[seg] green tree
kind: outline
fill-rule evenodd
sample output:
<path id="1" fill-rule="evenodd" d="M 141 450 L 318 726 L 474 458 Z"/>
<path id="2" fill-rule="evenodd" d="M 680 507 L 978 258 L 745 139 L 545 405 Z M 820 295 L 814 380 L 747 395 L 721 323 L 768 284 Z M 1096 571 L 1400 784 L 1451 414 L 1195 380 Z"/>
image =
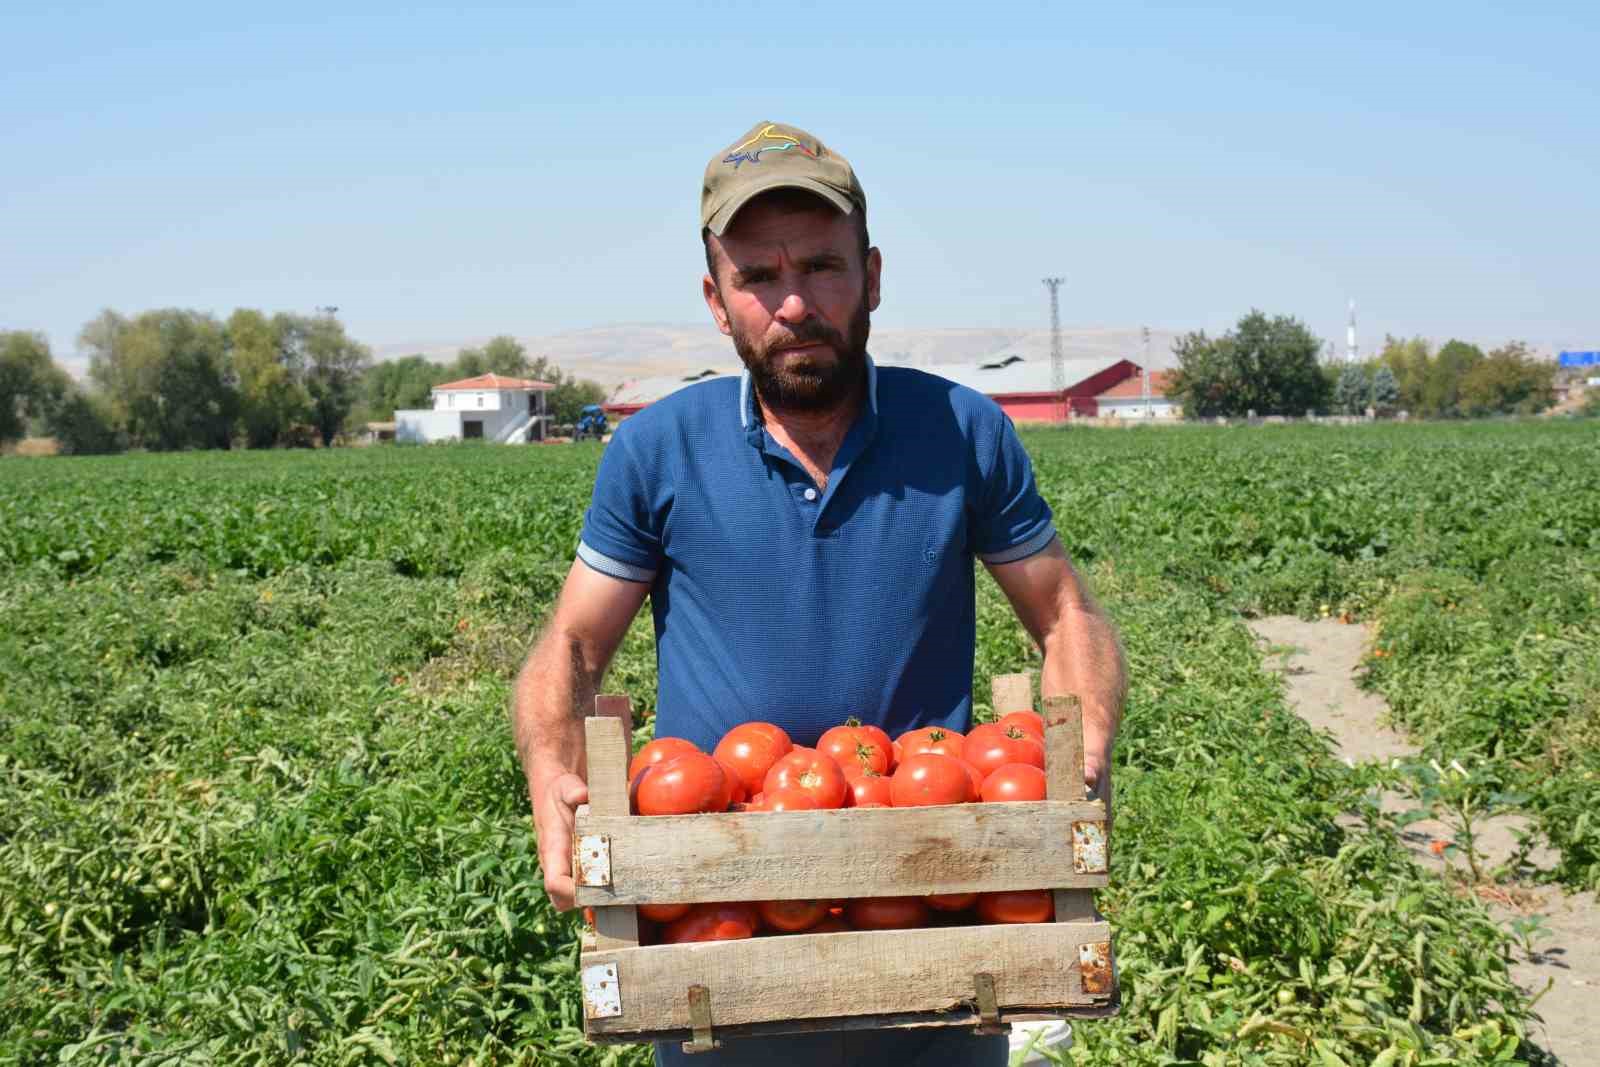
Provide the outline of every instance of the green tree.
<path id="1" fill-rule="evenodd" d="M 1409 411 L 1420 411 L 1425 384 L 1428 378 L 1432 358 L 1430 343 L 1419 336 L 1407 340 L 1386 335 L 1384 345 L 1377 359 L 1378 365 L 1386 367 L 1392 372 L 1400 392 L 1400 406 Z"/>
<path id="2" fill-rule="evenodd" d="M 346 335 L 343 324 L 331 314 L 308 316 L 280 313 L 273 319 L 285 365 L 291 368 L 309 399 L 309 416 L 325 447 L 330 446 L 345 424 L 357 400 L 362 379 L 371 362 L 370 351 Z"/>
<path id="3" fill-rule="evenodd" d="M 1343 364 L 1333 388 L 1331 403 L 1333 410 L 1341 414 L 1350 415 L 1358 415 L 1364 412 L 1371 399 L 1371 389 L 1365 367 L 1358 363 Z"/>
<path id="4" fill-rule="evenodd" d="M 1234 330 L 1210 340 L 1203 331 L 1185 335 L 1176 342 L 1173 350 L 1179 361 L 1171 390 L 1190 417 L 1235 416 L 1252 410 L 1259 414 L 1297 414 L 1326 408 L 1330 387 L 1317 362 L 1322 343 L 1301 321 L 1289 316 L 1268 317 L 1257 309 L 1240 319 Z"/>
<path id="5" fill-rule="evenodd" d="M 575 424 L 583 407 L 589 404 L 603 403 L 608 391 L 602 386 L 592 381 L 563 376 L 554 389 L 548 394 L 546 400 L 548 410 L 557 426 Z"/>
<path id="6" fill-rule="evenodd" d="M 1557 367 L 1551 361 L 1536 359 L 1522 342 L 1511 342 L 1492 351 L 1463 376 L 1460 389 L 1460 403 L 1467 414 L 1477 416 L 1493 414 L 1532 414 L 1544 410 L 1554 402 L 1554 381 Z"/>
<path id="7" fill-rule="evenodd" d="M 133 444 L 157 450 L 193 448 L 228 448 L 238 409 L 238 399 L 227 364 L 226 343 L 222 327 L 211 315 L 180 309 L 162 309 L 143 313 L 132 321 L 108 310 L 85 326 L 79 342 L 91 352 L 90 378 L 103 391 L 118 430 L 124 428 Z"/>
<path id="8" fill-rule="evenodd" d="M 507 335 L 497 335 L 481 348 L 465 348 L 460 350 L 452 366 L 452 379 L 468 378 L 490 373 L 506 377 L 527 377 L 532 373 L 532 367 L 525 348 L 513 338 Z"/>
<path id="9" fill-rule="evenodd" d="M 229 318 L 226 329 L 232 372 L 238 384 L 241 422 L 249 448 L 265 448 L 280 443 L 290 426 L 307 418 L 311 399 L 287 365 L 274 320 L 254 309 L 236 309 Z"/>
<path id="10" fill-rule="evenodd" d="M 10 443 L 27 434 L 30 422 L 39 419 L 62 393 L 68 381 L 67 376 L 54 364 L 47 340 L 42 334 L 21 330 L 0 332 L 0 443 Z"/>
<path id="11" fill-rule="evenodd" d="M 389 421 L 397 409 L 427 408 L 433 387 L 453 377 L 451 369 L 416 354 L 397 359 L 373 364 L 363 376 L 361 387 L 361 421 Z"/>
<path id="12" fill-rule="evenodd" d="M 1456 417 L 1461 414 L 1460 387 L 1465 376 L 1484 359 L 1484 353 L 1475 345 L 1452 339 L 1438 350 L 1427 370 L 1417 411 L 1425 417 L 1436 418 Z"/>
<path id="13" fill-rule="evenodd" d="M 45 418 L 45 426 L 49 435 L 54 438 L 61 454 L 76 455 L 108 453 L 122 451 L 127 443 L 117 428 L 111 406 L 103 397 L 71 385 Z"/>
<path id="14" fill-rule="evenodd" d="M 1393 373 L 1387 366 L 1377 368 L 1373 376 L 1371 394 L 1371 405 L 1379 414 L 1388 414 L 1393 412 L 1399 407 L 1400 393 L 1396 379 Z"/>

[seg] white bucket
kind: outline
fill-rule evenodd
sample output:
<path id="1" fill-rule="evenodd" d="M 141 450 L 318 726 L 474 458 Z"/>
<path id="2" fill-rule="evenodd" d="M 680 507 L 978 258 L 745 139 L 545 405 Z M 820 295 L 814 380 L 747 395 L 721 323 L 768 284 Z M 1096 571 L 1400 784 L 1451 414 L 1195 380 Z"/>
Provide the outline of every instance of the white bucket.
<path id="1" fill-rule="evenodd" d="M 1063 1054 L 1072 1044 L 1071 1026 L 1063 1019 L 1012 1023 L 1010 1036 L 1010 1067 L 1039 1067 L 1053 1062 L 1040 1053 L 1040 1049 L 1048 1049 Z"/>

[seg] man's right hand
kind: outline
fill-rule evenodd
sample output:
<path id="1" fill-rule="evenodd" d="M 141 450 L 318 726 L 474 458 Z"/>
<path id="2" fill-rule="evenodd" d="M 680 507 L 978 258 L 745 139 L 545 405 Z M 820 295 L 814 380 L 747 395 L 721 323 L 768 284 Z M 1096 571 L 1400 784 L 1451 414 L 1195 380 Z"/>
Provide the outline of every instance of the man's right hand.
<path id="1" fill-rule="evenodd" d="M 572 869 L 572 854 L 576 807 L 588 801 L 588 789 L 584 780 L 574 773 L 562 773 L 529 786 L 538 841 L 539 860 L 543 871 L 545 889 L 557 911 L 567 911 L 574 907 L 575 886 Z"/>

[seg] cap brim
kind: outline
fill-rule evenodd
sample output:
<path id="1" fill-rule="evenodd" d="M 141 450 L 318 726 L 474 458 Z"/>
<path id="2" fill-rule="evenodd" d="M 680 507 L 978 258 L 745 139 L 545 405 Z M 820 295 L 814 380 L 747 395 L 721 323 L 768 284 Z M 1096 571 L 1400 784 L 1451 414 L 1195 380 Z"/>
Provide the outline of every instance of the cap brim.
<path id="1" fill-rule="evenodd" d="M 739 210 L 757 196 L 781 188 L 796 188 L 818 195 L 831 203 L 846 215 L 855 211 L 855 204 L 848 196 L 821 182 L 805 177 L 784 175 L 744 189 L 714 212 L 707 224 L 707 228 L 716 236 L 721 237 Z"/>

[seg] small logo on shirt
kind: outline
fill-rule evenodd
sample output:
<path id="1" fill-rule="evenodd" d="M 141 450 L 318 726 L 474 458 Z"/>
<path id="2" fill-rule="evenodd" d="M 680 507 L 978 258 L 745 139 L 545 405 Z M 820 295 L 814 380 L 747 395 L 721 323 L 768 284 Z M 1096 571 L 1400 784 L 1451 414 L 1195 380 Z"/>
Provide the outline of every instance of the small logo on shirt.
<path id="1" fill-rule="evenodd" d="M 923 557 L 925 562 L 930 564 L 938 562 L 942 554 L 938 548 L 934 547 L 929 547 L 924 550 Z"/>

